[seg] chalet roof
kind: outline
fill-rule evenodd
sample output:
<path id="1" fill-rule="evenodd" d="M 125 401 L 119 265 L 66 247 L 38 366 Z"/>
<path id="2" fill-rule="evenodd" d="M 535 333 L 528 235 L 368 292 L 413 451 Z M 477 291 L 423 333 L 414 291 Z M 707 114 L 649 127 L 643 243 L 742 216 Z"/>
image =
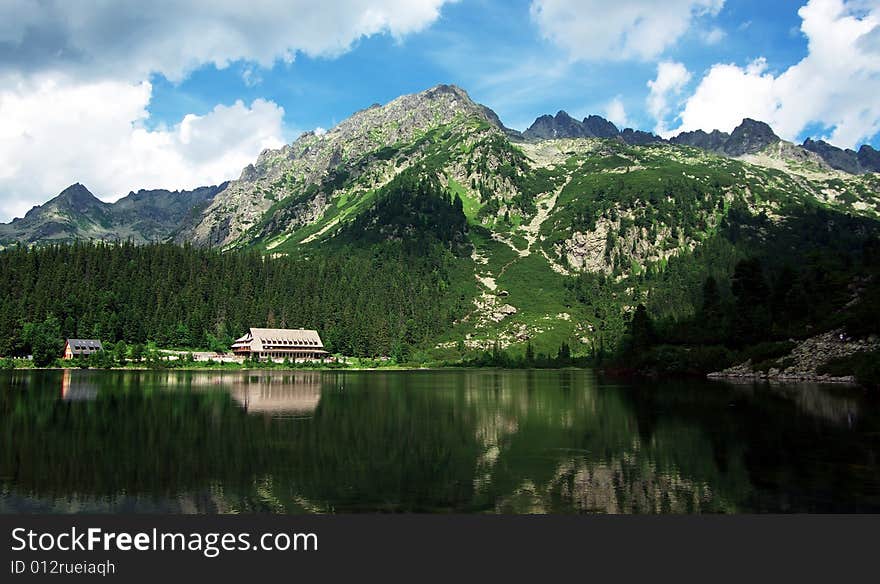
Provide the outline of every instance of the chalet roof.
<path id="1" fill-rule="evenodd" d="M 100 340 L 92 339 L 67 339 L 67 343 L 73 353 L 82 352 L 91 352 L 104 350 Z"/>
<path id="2" fill-rule="evenodd" d="M 286 345 L 323 347 L 323 344 L 317 331 L 304 329 L 285 329 L 251 328 L 250 333 L 254 339 L 260 339 L 263 344 L 275 344 Z"/>
<path id="3" fill-rule="evenodd" d="M 233 348 L 242 348 L 249 347 L 258 349 L 262 347 L 312 349 L 318 350 L 323 349 L 323 344 L 317 331 L 306 329 L 285 329 L 251 328 L 248 333 L 236 340 L 233 344 Z"/>

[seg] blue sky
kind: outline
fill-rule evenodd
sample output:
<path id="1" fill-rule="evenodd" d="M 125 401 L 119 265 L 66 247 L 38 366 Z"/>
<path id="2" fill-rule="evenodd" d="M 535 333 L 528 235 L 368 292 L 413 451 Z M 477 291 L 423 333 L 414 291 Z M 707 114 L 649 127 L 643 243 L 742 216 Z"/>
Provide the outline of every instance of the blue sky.
<path id="1" fill-rule="evenodd" d="M 785 139 L 823 138 L 845 148 L 880 141 L 880 0 L 517 0 L 167 0 L 76 3 L 65 0 L 18 0 L 0 3 L 0 221 L 20 215 L 77 181 L 108 202 L 139 188 L 192 188 L 233 178 L 265 148 L 277 148 L 306 130 L 328 129 L 357 110 L 441 83 L 455 83 L 497 112 L 506 125 L 523 130 L 540 114 L 565 110 L 577 117 L 598 113 L 619 124 L 668 135 L 695 129 L 731 131 L 745 116 L 765 120 Z"/>
<path id="2" fill-rule="evenodd" d="M 440 18 L 425 30 L 399 40 L 385 34 L 358 40 L 350 52 L 336 58 L 297 56 L 293 63 L 280 62 L 267 69 L 242 61 L 220 70 L 212 65 L 202 66 L 181 83 L 170 83 L 160 75 L 153 75 L 154 92 L 150 107 L 153 123 L 173 123 L 188 113 L 206 114 L 218 103 L 270 99 L 285 109 L 285 131 L 291 139 L 298 131 L 320 127 L 329 128 L 356 111 L 373 103 L 384 103 L 401 94 L 417 92 L 439 83 L 454 83 L 468 90 L 474 99 L 493 108 L 506 124 L 521 130 L 541 114 L 564 110 L 582 117 L 591 113 L 602 114 L 607 102 L 620 96 L 634 126 L 651 131 L 655 122 L 645 110 L 646 82 L 657 74 L 655 61 L 593 62 L 569 62 L 565 52 L 543 38 L 530 17 L 530 1 L 466 0 L 444 6 Z M 716 18 L 708 18 L 690 30 L 663 57 L 683 62 L 694 71 L 704 71 L 719 61 L 744 64 L 763 55 L 773 69 L 784 70 L 806 55 L 806 39 L 800 32 L 797 10 L 804 3 L 796 0 L 765 1 L 745 0 L 727 3 Z M 529 62 L 539 67 L 561 67 L 561 73 L 549 80 L 516 70 Z M 724 38 L 710 45 L 702 35 L 713 27 L 725 32 Z M 252 71 L 249 84 L 242 74 Z"/>

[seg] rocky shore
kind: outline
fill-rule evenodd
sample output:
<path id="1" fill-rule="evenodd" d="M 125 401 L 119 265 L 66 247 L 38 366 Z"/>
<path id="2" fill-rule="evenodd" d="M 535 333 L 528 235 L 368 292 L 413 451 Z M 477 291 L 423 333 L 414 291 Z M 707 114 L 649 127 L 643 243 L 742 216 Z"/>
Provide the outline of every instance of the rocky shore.
<path id="1" fill-rule="evenodd" d="M 708 378 L 721 379 L 748 379 L 790 382 L 801 382 L 838 383 L 855 384 L 856 380 L 854 375 L 836 376 L 818 373 L 822 366 L 833 360 L 850 356 L 857 353 L 873 351 L 880 349 L 880 339 L 875 335 L 862 339 L 851 339 L 841 330 L 835 330 L 803 340 L 787 355 L 776 359 L 774 365 L 757 369 L 751 360 L 720 371 L 708 374 Z"/>

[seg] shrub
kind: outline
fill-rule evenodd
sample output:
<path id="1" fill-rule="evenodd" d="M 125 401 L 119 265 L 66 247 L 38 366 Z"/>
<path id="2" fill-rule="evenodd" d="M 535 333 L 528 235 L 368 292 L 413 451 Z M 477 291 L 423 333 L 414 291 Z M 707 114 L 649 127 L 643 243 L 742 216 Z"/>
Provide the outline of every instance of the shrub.
<path id="1" fill-rule="evenodd" d="M 868 388 L 880 388 L 880 351 L 876 350 L 869 352 L 860 352 L 845 357 L 834 359 L 818 368 L 817 373 L 824 375 L 829 375 L 837 377 L 843 377 L 853 375 L 858 383 Z"/>
<path id="2" fill-rule="evenodd" d="M 762 365 L 766 362 L 770 361 L 772 366 L 777 366 L 776 362 L 779 358 L 787 356 L 796 346 L 796 343 L 789 341 L 782 341 L 778 342 L 763 342 L 743 349 L 740 354 L 740 360 L 744 361 L 749 360 Z"/>

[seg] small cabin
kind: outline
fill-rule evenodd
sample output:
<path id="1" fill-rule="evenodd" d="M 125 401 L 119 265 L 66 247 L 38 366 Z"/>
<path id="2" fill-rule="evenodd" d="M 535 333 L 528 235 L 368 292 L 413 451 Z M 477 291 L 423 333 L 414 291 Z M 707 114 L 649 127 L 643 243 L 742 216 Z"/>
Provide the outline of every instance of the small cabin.
<path id="1" fill-rule="evenodd" d="M 323 360 L 330 355 L 325 349 L 319 335 L 316 330 L 293 329 L 273 329 L 251 328 L 248 333 L 236 340 L 232 346 L 232 351 L 236 356 L 254 359 L 276 361 L 286 359 L 297 361 Z"/>
<path id="2" fill-rule="evenodd" d="M 103 351 L 103 347 L 100 340 L 88 339 L 67 339 L 65 345 L 63 359 L 86 358 L 92 354 Z"/>

